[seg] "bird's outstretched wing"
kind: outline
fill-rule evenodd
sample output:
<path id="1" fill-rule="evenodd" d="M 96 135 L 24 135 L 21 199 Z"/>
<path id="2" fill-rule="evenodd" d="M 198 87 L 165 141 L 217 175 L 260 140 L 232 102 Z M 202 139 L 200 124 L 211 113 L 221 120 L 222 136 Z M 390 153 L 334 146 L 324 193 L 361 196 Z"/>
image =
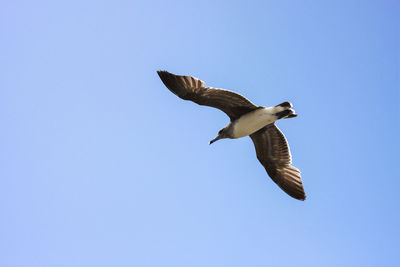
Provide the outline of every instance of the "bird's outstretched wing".
<path id="1" fill-rule="evenodd" d="M 185 100 L 189 100 L 201 105 L 209 106 L 220 109 L 228 115 L 232 121 L 238 118 L 242 115 L 259 108 L 252 103 L 247 99 L 239 94 L 227 90 L 208 87 L 207 88 L 204 82 L 196 78 L 189 76 L 174 75 L 166 71 L 156 71 L 167 88 L 179 97 Z"/>
<path id="2" fill-rule="evenodd" d="M 251 138 L 255 146 L 257 157 L 266 170 L 269 175 L 278 186 L 288 194 L 294 198 L 301 200 L 305 200 L 306 197 L 302 183 L 300 172 L 297 168 L 291 165 L 291 155 L 289 147 L 285 137 L 275 124 L 270 124 L 250 135 Z"/>

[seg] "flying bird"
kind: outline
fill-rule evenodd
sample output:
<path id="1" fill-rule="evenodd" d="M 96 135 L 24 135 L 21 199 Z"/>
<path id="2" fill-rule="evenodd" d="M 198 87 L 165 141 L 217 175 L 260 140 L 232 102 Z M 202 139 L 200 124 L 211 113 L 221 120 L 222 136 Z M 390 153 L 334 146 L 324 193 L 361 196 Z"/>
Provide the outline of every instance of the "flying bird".
<path id="1" fill-rule="evenodd" d="M 304 190 L 299 169 L 291 165 L 291 155 L 289 147 L 285 137 L 275 124 L 276 120 L 296 117 L 297 115 L 293 109 L 291 102 L 284 102 L 273 107 L 269 107 L 257 106 L 241 95 L 228 90 L 206 87 L 206 83 L 199 79 L 189 76 L 174 75 L 166 71 L 157 71 L 158 74 L 165 86 L 172 92 L 182 99 L 192 101 L 198 104 L 213 107 L 219 109 L 228 115 L 230 119 L 230 123 L 219 131 L 217 137 L 208 143 L 211 144 L 218 140 L 227 138 L 234 139 L 242 137 L 249 136 L 253 141 L 258 159 L 274 182 L 284 191 L 293 198 L 300 200 L 305 200 L 306 196 Z"/>

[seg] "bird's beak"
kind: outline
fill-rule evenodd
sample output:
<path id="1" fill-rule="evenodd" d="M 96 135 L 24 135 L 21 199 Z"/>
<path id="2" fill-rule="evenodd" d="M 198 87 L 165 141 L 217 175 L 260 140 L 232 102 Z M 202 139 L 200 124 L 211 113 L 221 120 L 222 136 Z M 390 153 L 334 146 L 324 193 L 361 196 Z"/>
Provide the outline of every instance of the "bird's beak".
<path id="1" fill-rule="evenodd" d="M 217 136 L 217 137 L 209 142 L 209 146 L 210 145 L 216 141 L 222 138 L 219 136 Z"/>

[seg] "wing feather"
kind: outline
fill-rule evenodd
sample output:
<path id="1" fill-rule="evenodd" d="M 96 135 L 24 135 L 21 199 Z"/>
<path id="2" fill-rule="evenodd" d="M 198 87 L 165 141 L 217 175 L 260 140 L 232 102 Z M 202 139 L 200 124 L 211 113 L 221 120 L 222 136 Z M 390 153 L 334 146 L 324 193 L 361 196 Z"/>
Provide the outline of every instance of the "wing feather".
<path id="1" fill-rule="evenodd" d="M 189 76 L 174 75 L 166 71 L 157 71 L 160 78 L 168 89 L 182 99 L 192 101 L 198 104 L 212 107 L 220 109 L 228 115 L 232 121 L 238 118 L 242 115 L 259 108 L 252 103 L 247 99 L 241 95 L 228 90 L 206 87 L 204 82 L 196 78 Z"/>
<path id="2" fill-rule="evenodd" d="M 305 200 L 306 196 L 304 190 L 299 169 L 291 165 L 291 155 L 289 147 L 285 137 L 275 124 L 270 124 L 261 129 L 250 136 L 255 146 L 257 157 L 266 170 L 268 174 L 277 185 L 288 194 L 294 198 L 301 200 Z"/>

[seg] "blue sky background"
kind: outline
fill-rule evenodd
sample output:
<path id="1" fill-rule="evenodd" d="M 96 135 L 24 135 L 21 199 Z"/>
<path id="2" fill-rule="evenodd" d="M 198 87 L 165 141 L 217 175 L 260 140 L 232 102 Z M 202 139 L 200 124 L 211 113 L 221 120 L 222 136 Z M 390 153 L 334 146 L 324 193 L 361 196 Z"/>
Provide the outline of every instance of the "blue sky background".
<path id="1" fill-rule="evenodd" d="M 400 82 L 400 1 L 153 1 L 1 1 L 0 10 L 0 267 L 39 266 L 294 266 L 400 266 L 400 207 L 399 197 L 400 177 L 398 173 Z M 291 145 L 294 165 L 301 169 L 307 197 L 305 203 L 290 198 L 271 181 L 257 159 L 251 139 L 222 140 L 209 147 L 208 143 L 228 121 L 228 117 L 220 111 L 181 100 L 166 89 L 156 74 L 157 69 L 199 77 L 211 86 L 230 89 L 241 93 L 258 105 L 272 106 L 287 100 L 293 103 L 299 117 L 277 122 Z"/>

